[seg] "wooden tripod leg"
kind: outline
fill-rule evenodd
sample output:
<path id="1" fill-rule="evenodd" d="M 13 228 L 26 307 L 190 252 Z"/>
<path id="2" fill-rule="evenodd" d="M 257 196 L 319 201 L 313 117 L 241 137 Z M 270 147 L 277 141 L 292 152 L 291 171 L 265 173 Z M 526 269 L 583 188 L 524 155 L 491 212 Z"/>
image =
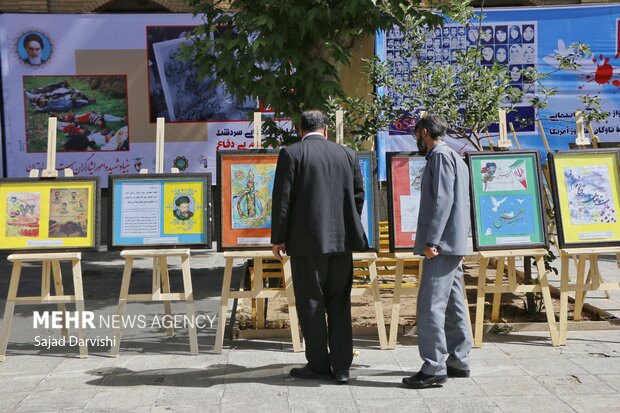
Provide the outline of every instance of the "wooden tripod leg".
<path id="1" fill-rule="evenodd" d="M 162 290 L 164 294 L 170 294 L 171 290 L 170 285 L 167 257 L 165 256 L 160 256 L 156 258 L 162 283 Z M 170 300 L 163 300 L 164 308 L 167 319 L 171 320 L 171 321 L 166 328 L 166 332 L 167 336 L 172 337 L 174 334 L 172 318 L 172 308 Z"/>
<path id="2" fill-rule="evenodd" d="M 111 349 L 111 355 L 118 358 L 121 339 L 121 332 L 123 316 L 124 316 L 128 299 L 129 289 L 131 277 L 133 261 L 133 257 L 129 256 L 125 258 L 125 263 L 117 310 L 118 320 L 118 324 L 114 331 L 113 345 Z"/>
<path id="3" fill-rule="evenodd" d="M 189 254 L 181 256 L 181 262 L 186 308 L 187 317 L 191 322 L 188 323 L 188 328 L 190 347 L 190 352 L 193 356 L 198 354 L 198 344 L 195 320 L 195 309 L 193 295 L 193 290 L 191 276 L 191 271 L 189 261 Z"/>
<path id="4" fill-rule="evenodd" d="M 84 302 L 83 288 L 81 266 L 81 260 L 76 258 L 72 260 L 72 266 L 75 297 L 76 309 L 80 315 L 78 319 L 83 320 L 82 315 L 85 311 Z M 78 336 L 80 344 L 79 347 L 80 358 L 86 358 L 88 355 L 88 348 L 86 344 L 86 335 L 83 324 L 79 322 L 78 329 Z"/>
<path id="5" fill-rule="evenodd" d="M 291 335 L 294 352 L 301 352 L 303 349 L 301 338 L 299 332 L 299 324 L 295 299 L 290 257 L 284 257 L 283 269 L 285 280 L 285 292 L 287 297 L 287 301 L 289 313 L 289 322 L 291 330 Z"/>
<path id="6" fill-rule="evenodd" d="M 400 305 L 402 282 L 404 267 L 404 258 L 397 258 L 394 287 L 392 309 L 390 325 L 389 339 L 388 348 L 393 349 L 395 348 L 398 334 L 400 310 Z"/>
<path id="7" fill-rule="evenodd" d="M 263 258 L 258 257 L 254 259 L 254 270 L 252 274 L 252 290 L 254 297 L 255 297 L 262 291 L 264 283 L 263 274 Z M 261 329 L 265 328 L 265 298 L 254 298 L 254 303 L 256 304 L 255 308 L 256 314 L 255 324 L 256 328 Z"/>
<path id="8" fill-rule="evenodd" d="M 4 361 L 6 352 L 11 325 L 16 301 L 19 282 L 21 274 L 22 262 L 17 260 L 13 265 L 7 298 L 2 326 L 0 332 L 0 362 Z"/>
<path id="9" fill-rule="evenodd" d="M 548 323 L 550 335 L 553 346 L 559 346 L 560 344 L 558 330 L 553 309 L 553 303 L 550 292 L 543 256 L 536 256 L 535 258 L 537 267 L 540 285 Z"/>
<path id="10" fill-rule="evenodd" d="M 230 293 L 230 288 L 234 258 L 230 257 L 226 257 L 226 260 L 222 288 L 220 304 L 220 309 L 215 342 L 214 353 L 221 354 L 223 345 L 224 333 L 227 317 L 228 304 Z"/>
<path id="11" fill-rule="evenodd" d="M 369 266 L 370 284 L 374 303 L 376 320 L 380 345 L 381 350 L 389 348 L 386 332 L 384 314 L 378 283 L 378 277 L 376 264 L 376 260 L 373 259 L 368 262 Z"/>
<path id="12" fill-rule="evenodd" d="M 561 257 L 561 279 L 560 302 L 559 329 L 559 345 L 566 345 L 567 341 L 567 329 L 568 307 L 568 297 L 570 278 L 569 272 L 570 258 L 566 253 L 560 251 Z"/>
<path id="13" fill-rule="evenodd" d="M 589 273 L 587 279 L 585 275 L 586 262 L 588 259 L 588 255 L 580 255 L 578 259 L 577 272 L 577 289 L 575 293 L 575 298 L 574 315 L 573 320 L 578 321 L 582 319 L 581 315 L 586 295 L 586 284 L 591 286 L 593 281 Z M 592 261 L 590 261 L 590 270 L 592 267 Z"/>
<path id="14" fill-rule="evenodd" d="M 479 348 L 482 346 L 483 336 L 484 312 L 486 279 L 486 272 L 489 259 L 487 258 L 481 257 L 479 263 L 478 286 L 477 293 L 475 330 L 474 339 L 474 347 Z"/>
<path id="15" fill-rule="evenodd" d="M 64 295 L 64 290 L 62 281 L 62 277 L 60 264 L 60 260 L 52 260 L 52 271 L 54 282 L 54 289 L 55 295 Z M 67 339 L 69 338 L 68 330 L 65 323 L 66 317 L 66 303 L 58 303 L 58 310 L 62 312 L 62 326 L 61 332 L 63 336 Z"/>
<path id="16" fill-rule="evenodd" d="M 501 300 L 502 293 L 500 291 L 500 287 L 502 286 L 504 277 L 504 271 L 505 257 L 497 257 L 497 262 L 495 284 L 495 291 L 493 295 L 492 309 L 491 316 L 491 322 L 499 322 L 499 315 Z M 510 278 L 510 268 L 509 270 L 509 280 Z M 510 259 L 509 262 L 510 267 Z"/>

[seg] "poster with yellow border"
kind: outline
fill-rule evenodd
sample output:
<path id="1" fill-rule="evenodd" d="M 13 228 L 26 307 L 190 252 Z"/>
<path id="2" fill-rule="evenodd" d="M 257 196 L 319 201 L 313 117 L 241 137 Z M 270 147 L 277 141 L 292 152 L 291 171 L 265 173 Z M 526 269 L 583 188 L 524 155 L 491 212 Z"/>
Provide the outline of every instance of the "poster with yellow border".
<path id="1" fill-rule="evenodd" d="M 72 178 L 35 179 L 25 178 L 0 180 L 0 238 L 0 250 L 68 250 L 93 249 L 98 246 L 98 227 L 99 183 L 98 178 Z"/>
<path id="2" fill-rule="evenodd" d="M 555 214 L 560 248 L 573 247 L 620 246 L 620 189 L 619 156 L 617 150 L 580 150 L 578 151 L 563 151 L 549 154 L 550 169 L 554 198 Z"/>

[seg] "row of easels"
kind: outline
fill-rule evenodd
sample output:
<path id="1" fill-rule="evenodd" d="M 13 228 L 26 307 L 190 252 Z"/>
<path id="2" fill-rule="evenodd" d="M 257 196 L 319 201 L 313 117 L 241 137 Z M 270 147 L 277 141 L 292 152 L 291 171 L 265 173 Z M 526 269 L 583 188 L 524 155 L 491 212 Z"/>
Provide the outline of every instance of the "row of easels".
<path id="1" fill-rule="evenodd" d="M 68 338 L 68 331 L 66 327 L 66 304 L 75 304 L 77 313 L 81 314 L 84 310 L 84 299 L 82 283 L 81 253 L 48 253 L 10 254 L 7 259 L 13 263 L 3 321 L 0 331 L 0 361 L 4 361 L 15 305 L 36 304 L 56 304 L 58 309 L 62 314 L 62 336 Z M 42 267 L 40 296 L 18 296 L 18 289 L 23 265 L 27 263 L 40 263 Z M 48 129 L 48 141 L 46 169 L 40 170 L 32 169 L 29 174 L 30 178 L 49 178 L 58 178 L 58 172 L 55 167 L 56 147 L 57 117 L 49 118 Z M 74 291 L 74 295 L 65 295 L 63 287 L 61 265 L 63 261 L 70 262 L 72 270 Z M 78 324 L 79 353 L 81 358 L 87 357 L 88 351 L 85 341 L 86 335 L 82 325 Z M 73 171 L 69 167 L 63 171 L 66 177 L 73 176 Z M 51 291 L 51 284 L 54 288 L 54 292 Z"/>
<path id="2" fill-rule="evenodd" d="M 266 265 L 266 261 L 273 261 L 274 257 L 272 251 L 231 251 L 222 253 L 225 259 L 225 268 L 221 294 L 220 309 L 215 344 L 215 353 L 222 353 L 224 334 L 230 300 L 247 298 L 256 299 L 259 304 L 265 299 L 286 296 L 293 351 L 298 352 L 303 351 L 302 342 L 299 331 L 299 323 L 296 309 L 292 275 L 291 271 L 290 258 L 285 256 L 282 265 L 282 272 L 284 280 L 284 287 L 279 289 L 264 288 L 263 277 L 263 271 Z M 388 346 L 383 311 L 379 289 L 377 267 L 377 253 L 353 253 L 354 268 L 357 264 L 367 267 L 370 280 L 367 285 L 352 288 L 352 296 L 372 295 L 379 338 L 381 348 L 385 350 Z M 252 259 L 254 263 L 253 280 L 250 291 L 231 291 L 231 284 L 234 261 L 238 259 L 248 260 Z M 261 318 L 264 324 L 264 306 L 260 304 L 257 311 L 260 324 Z"/>
<path id="3" fill-rule="evenodd" d="M 600 247 L 596 248 L 568 248 L 560 250 L 561 264 L 560 305 L 560 335 L 559 339 L 560 345 L 567 345 L 568 305 L 569 292 L 574 290 L 575 294 L 574 315 L 572 319 L 576 321 L 581 320 L 581 315 L 584 305 L 586 295 L 588 291 L 600 291 L 605 292 L 608 297 L 608 291 L 620 290 L 620 283 L 604 282 L 603 278 L 598 265 L 598 260 L 601 255 L 616 255 L 620 254 L 620 247 Z M 570 266 L 571 259 L 572 257 L 576 265 L 576 283 L 571 283 Z M 586 263 L 589 263 L 587 274 L 586 272 Z"/>
<path id="4" fill-rule="evenodd" d="M 58 310 L 62 312 L 62 335 L 68 338 L 66 307 L 66 303 L 74 303 L 78 316 L 85 312 L 81 265 L 81 253 L 65 253 L 47 252 L 43 253 L 12 254 L 8 258 L 13 264 L 4 318 L 0 332 L 0 361 L 4 361 L 15 306 L 21 304 L 58 304 Z M 155 250 L 122 250 L 121 255 L 125 260 L 117 313 L 120 320 L 125 313 L 127 301 L 140 301 L 163 302 L 166 316 L 172 317 L 171 301 L 185 300 L 188 320 L 193 320 L 188 324 L 190 347 L 190 353 L 194 355 L 198 354 L 198 345 L 194 314 L 193 292 L 189 259 L 190 249 L 159 249 Z M 129 294 L 129 290 L 134 258 L 146 258 L 152 260 L 152 290 L 150 294 Z M 42 279 L 41 294 L 37 296 L 19 297 L 17 293 L 23 264 L 40 262 L 42 266 Z M 47 169 L 41 170 L 41 178 L 58 178 L 58 171 L 54 168 L 56 156 L 56 134 L 57 118 L 49 118 L 48 130 Z M 184 289 L 183 293 L 171 293 L 167 259 L 172 257 L 180 257 Z M 164 162 L 164 118 L 158 118 L 156 137 L 156 173 L 162 173 Z M 64 295 L 61 267 L 62 261 L 70 261 L 73 273 L 74 295 Z M 81 358 L 87 357 L 86 335 L 82 323 L 77 323 L 79 343 L 79 353 Z M 118 357 L 121 338 L 121 327 L 114 330 L 114 339 L 111 354 Z M 39 170 L 31 170 L 30 178 L 39 178 Z M 64 169 L 65 176 L 73 176 L 72 169 Z M 174 334 L 172 328 L 167 328 L 166 332 L 169 337 Z M 50 292 L 50 284 L 53 276 L 54 294 Z M 148 173 L 148 169 L 142 169 L 140 173 Z M 173 173 L 178 172 L 177 168 L 172 168 Z"/>

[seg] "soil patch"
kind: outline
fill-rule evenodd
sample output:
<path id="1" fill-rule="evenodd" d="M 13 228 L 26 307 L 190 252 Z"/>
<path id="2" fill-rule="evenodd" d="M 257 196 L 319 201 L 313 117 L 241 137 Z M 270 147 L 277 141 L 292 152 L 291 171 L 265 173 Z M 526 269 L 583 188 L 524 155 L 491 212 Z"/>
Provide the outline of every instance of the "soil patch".
<path id="1" fill-rule="evenodd" d="M 500 322 L 508 324 L 526 322 L 546 322 L 546 315 L 540 294 L 535 299 L 537 311 L 532 312 L 528 311 L 527 306 L 526 294 L 510 294 L 504 293 L 502 297 L 500 308 Z M 374 303 L 369 295 L 360 297 L 352 297 L 352 319 L 354 328 L 361 327 L 376 327 Z M 278 329 L 289 328 L 287 303 L 285 297 L 268 299 L 265 329 Z M 464 276 L 471 319 L 475 320 L 475 313 L 477 286 L 478 263 L 467 263 L 464 268 Z M 404 290 L 401 296 L 399 326 L 414 326 L 416 321 L 415 311 L 416 307 L 416 299 Z M 252 299 L 240 300 L 237 310 L 237 318 L 235 327 L 239 329 L 255 329 L 252 305 Z M 381 294 L 385 322 L 389 323 L 392 309 L 393 295 L 393 289 L 382 289 Z M 493 294 L 486 294 L 484 320 L 486 324 L 490 322 Z M 598 321 L 602 320 L 600 315 L 584 308 L 582 312 L 582 321 Z M 496 275 L 495 269 L 488 268 L 487 273 L 487 284 L 494 283 Z M 553 309 L 557 320 L 559 312 L 559 298 L 553 297 Z M 380 283 L 393 283 L 393 277 L 381 277 Z M 571 319 L 574 311 L 574 304 L 569 301 L 569 319 Z M 414 282 L 416 278 L 409 276 L 405 276 L 403 282 Z"/>

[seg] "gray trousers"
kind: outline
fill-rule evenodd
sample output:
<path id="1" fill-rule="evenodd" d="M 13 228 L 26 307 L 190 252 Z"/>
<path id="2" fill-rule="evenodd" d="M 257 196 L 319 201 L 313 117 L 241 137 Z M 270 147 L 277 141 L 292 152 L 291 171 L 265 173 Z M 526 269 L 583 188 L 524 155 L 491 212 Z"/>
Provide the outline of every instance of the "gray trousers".
<path id="1" fill-rule="evenodd" d="M 417 304 L 417 330 L 419 353 L 424 363 L 421 369 L 424 374 L 439 375 L 446 375 L 446 365 L 463 370 L 469 370 L 469 353 L 472 345 L 471 340 L 470 328 L 468 324 L 462 286 L 463 273 L 461 256 L 440 255 L 432 259 L 424 259 L 422 278 L 420 283 Z"/>

